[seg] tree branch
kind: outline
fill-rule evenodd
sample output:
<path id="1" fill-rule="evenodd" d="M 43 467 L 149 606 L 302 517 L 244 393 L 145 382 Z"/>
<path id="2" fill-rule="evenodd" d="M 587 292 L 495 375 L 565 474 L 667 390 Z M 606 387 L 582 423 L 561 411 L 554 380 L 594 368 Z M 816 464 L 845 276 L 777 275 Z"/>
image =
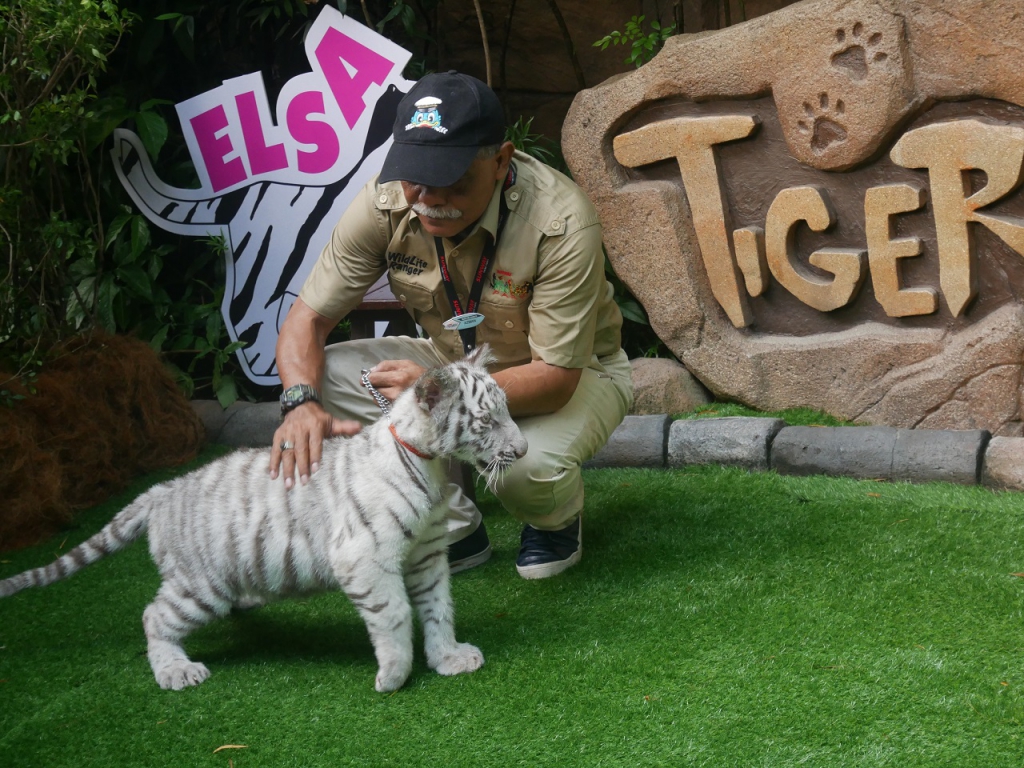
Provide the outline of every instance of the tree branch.
<path id="1" fill-rule="evenodd" d="M 486 81 L 488 87 L 492 85 L 491 65 L 490 52 L 487 36 L 486 28 L 482 10 L 479 0 L 473 0 L 480 28 L 485 59 Z"/>
<path id="2" fill-rule="evenodd" d="M 567 51 L 575 73 L 578 90 L 586 89 L 586 84 L 584 74 L 578 59 L 574 45 L 568 28 L 557 4 L 556 0 L 548 0 L 548 4 L 562 33 L 566 46 Z"/>

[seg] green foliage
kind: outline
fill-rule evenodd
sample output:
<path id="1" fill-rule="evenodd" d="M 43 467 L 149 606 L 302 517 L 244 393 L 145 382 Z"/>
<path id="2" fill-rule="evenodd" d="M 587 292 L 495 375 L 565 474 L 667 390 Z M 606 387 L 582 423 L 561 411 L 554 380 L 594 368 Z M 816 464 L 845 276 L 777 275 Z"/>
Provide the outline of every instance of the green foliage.
<path id="1" fill-rule="evenodd" d="M 542 135 L 530 132 L 534 117 L 526 118 L 521 116 L 506 128 L 505 140 L 513 143 L 516 149 L 528 155 L 541 162 L 565 173 L 569 172 L 558 145 Z"/>
<path id="2" fill-rule="evenodd" d="M 72 260 L 87 254 L 102 263 L 104 252 L 101 192 L 95 159 L 88 154 L 105 127 L 96 103 L 97 83 L 133 16 L 109 0 L 12 0 L 0 3 L 0 33 L 5 53 L 0 68 L 0 171 L 0 243 L 6 268 L 0 290 L 0 367 L 25 380 L 36 371 L 48 347 L 68 333 L 65 307 L 71 295 L 67 270 Z"/>
<path id="3" fill-rule="evenodd" d="M 92 327 L 111 333 L 129 331 L 149 343 L 155 351 L 164 352 L 186 396 L 191 397 L 197 390 L 209 387 L 225 408 L 239 398 L 239 386 L 230 372 L 231 355 L 242 346 L 241 342 L 230 342 L 220 311 L 223 294 L 223 239 L 213 238 L 206 241 L 207 248 L 189 259 L 185 266 L 175 262 L 172 269 L 165 269 L 165 262 L 176 253 L 171 244 L 152 245 L 150 225 L 144 217 L 126 206 L 107 229 L 106 262 L 99 261 L 96 249 L 85 251 L 69 265 L 68 273 L 73 282 L 67 309 L 67 322 L 76 330 Z M 216 278 L 215 288 L 199 276 L 208 272 Z"/>
<path id="4" fill-rule="evenodd" d="M 594 42 L 593 46 L 605 50 L 611 45 L 630 45 L 630 53 L 624 61 L 633 65 L 638 68 L 653 58 L 668 38 L 674 34 L 675 24 L 662 27 L 656 19 L 649 22 L 649 31 L 644 30 L 645 15 L 634 16 L 625 24 L 625 32 L 615 31 Z"/>
<path id="5" fill-rule="evenodd" d="M 736 403 L 718 402 L 699 406 L 690 411 L 674 415 L 675 419 L 692 419 L 734 417 L 769 417 L 782 419 L 790 426 L 854 426 L 855 424 L 832 416 L 826 413 L 808 408 L 796 408 L 777 411 L 761 411 Z"/>
<path id="6" fill-rule="evenodd" d="M 15 405 L 10 379 L 29 385 L 55 344 L 71 334 L 95 330 L 136 334 L 164 353 L 187 395 L 207 388 L 227 405 L 245 384 L 232 355 L 240 345 L 230 341 L 219 312 L 224 282 L 224 256 L 215 247 L 154 229 L 126 203 L 127 196 L 112 173 L 106 143 L 115 127 L 126 123 L 137 132 L 163 178 L 183 187 L 195 182 L 195 174 L 171 106 L 235 74 L 225 60 L 240 50 L 250 57 L 242 71 L 258 70 L 277 39 L 290 37 L 280 48 L 305 56 L 297 42 L 309 21 L 311 6 L 303 0 L 246 0 L 231 4 L 160 0 L 74 0 L 0 0 L 0 26 L 6 55 L 0 68 L 0 246 L 5 264 L 0 289 L 0 385 L 0 404 Z"/>

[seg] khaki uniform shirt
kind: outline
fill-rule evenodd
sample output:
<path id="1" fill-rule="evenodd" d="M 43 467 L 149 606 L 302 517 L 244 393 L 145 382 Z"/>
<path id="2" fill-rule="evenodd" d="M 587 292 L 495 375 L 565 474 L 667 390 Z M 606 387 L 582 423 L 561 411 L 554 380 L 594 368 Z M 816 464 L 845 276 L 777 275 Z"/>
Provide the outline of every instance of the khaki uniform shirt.
<path id="1" fill-rule="evenodd" d="M 622 319 L 605 276 L 601 230 L 596 210 L 579 188 L 565 176 L 518 151 L 513 158 L 516 174 L 515 183 L 503 192 L 510 212 L 477 310 L 486 317 L 477 328 L 477 345 L 489 342 L 501 368 L 537 360 L 565 368 L 582 368 L 619 350 Z M 357 306 L 375 281 L 387 270 L 391 289 L 447 360 L 463 357 L 459 332 L 441 327 L 453 313 L 443 285 L 433 237 L 423 230 L 416 215 L 406 202 L 399 182 L 378 183 L 375 177 L 360 192 L 339 221 L 299 295 L 304 303 L 323 316 L 340 319 Z M 445 256 L 456 291 L 464 307 L 484 245 L 498 229 L 500 182 L 484 214 L 460 243 L 443 238 Z"/>

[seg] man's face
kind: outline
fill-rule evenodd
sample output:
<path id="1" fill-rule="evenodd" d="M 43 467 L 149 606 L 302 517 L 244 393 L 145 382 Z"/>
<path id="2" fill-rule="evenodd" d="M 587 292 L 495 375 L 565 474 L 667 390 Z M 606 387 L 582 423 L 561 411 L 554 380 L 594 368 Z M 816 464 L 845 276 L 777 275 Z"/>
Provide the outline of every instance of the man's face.
<path id="1" fill-rule="evenodd" d="M 482 215 L 489 205 L 495 182 L 505 178 L 514 147 L 511 143 L 505 142 L 494 156 L 475 159 L 465 174 L 450 187 L 432 187 L 401 181 L 403 192 L 406 200 L 417 214 L 424 229 L 432 236 L 453 237 L 474 224 Z"/>

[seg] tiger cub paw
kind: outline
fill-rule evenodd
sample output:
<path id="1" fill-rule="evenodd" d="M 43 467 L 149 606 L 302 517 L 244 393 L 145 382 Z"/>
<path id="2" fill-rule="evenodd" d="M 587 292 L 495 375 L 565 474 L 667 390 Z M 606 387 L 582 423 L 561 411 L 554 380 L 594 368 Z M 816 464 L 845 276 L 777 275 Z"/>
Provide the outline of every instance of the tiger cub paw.
<path id="1" fill-rule="evenodd" d="M 448 676 L 472 672 L 480 668 L 484 663 L 483 653 L 475 646 L 465 643 L 458 643 L 450 650 L 442 654 L 436 664 L 431 664 L 437 673 Z"/>
<path id="2" fill-rule="evenodd" d="M 410 674 L 411 669 L 411 665 L 395 662 L 387 664 L 382 664 L 379 668 L 375 681 L 375 688 L 378 692 L 385 693 L 395 691 L 402 687 Z"/>
<path id="3" fill-rule="evenodd" d="M 184 660 L 175 660 L 162 668 L 156 675 L 157 682 L 162 689 L 181 690 L 187 687 L 199 685 L 209 677 L 210 673 L 207 667 L 201 663 Z"/>

